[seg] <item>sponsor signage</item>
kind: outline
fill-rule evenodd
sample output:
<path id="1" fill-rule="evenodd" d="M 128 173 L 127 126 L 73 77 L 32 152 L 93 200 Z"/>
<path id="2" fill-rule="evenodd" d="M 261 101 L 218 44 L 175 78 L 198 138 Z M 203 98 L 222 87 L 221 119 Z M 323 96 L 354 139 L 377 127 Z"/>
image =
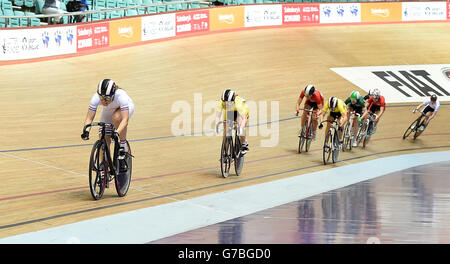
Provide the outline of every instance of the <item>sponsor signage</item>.
<path id="1" fill-rule="evenodd" d="M 157 15 L 142 17 L 142 41 L 166 38 L 173 37 L 176 35 L 175 31 L 176 27 L 175 22 L 175 13 L 171 13 L 169 14 Z"/>
<path id="2" fill-rule="evenodd" d="M 110 45 L 113 46 L 120 45 L 137 42 L 141 41 L 141 18 L 132 18 L 130 19 L 126 19 L 114 20 L 109 22 L 110 41 Z"/>
<path id="3" fill-rule="evenodd" d="M 361 3 L 361 22 L 374 22 L 395 21 L 402 21 L 402 3 L 398 2 L 390 3 L 385 3 L 379 2 L 381 3 Z"/>
<path id="4" fill-rule="evenodd" d="M 360 3 L 340 3 L 338 4 L 320 4 L 320 23 L 356 23 L 361 22 L 361 7 Z"/>
<path id="5" fill-rule="evenodd" d="M 244 27 L 244 6 L 235 6 L 237 7 L 221 8 L 216 8 L 210 9 L 209 16 L 210 14 L 210 31 L 240 28 Z"/>
<path id="6" fill-rule="evenodd" d="M 282 25 L 282 5 L 249 5 L 245 7 L 245 27 L 271 26 L 276 25 Z"/>
<path id="7" fill-rule="evenodd" d="M 450 2 L 447 2 L 447 19 L 450 20 Z"/>
<path id="8" fill-rule="evenodd" d="M 77 38 L 76 33 L 76 26 L 70 26 L 68 27 L 60 27 L 44 28 L 15 30 L 0 30 L 0 44 L 1 48 L 0 53 L 0 60 L 17 60 L 35 58 L 58 55 L 76 53 Z"/>
<path id="9" fill-rule="evenodd" d="M 198 11 L 186 12 L 176 13 L 176 35 L 182 35 L 190 33 L 204 32 L 209 30 L 209 10 L 202 10 Z"/>
<path id="10" fill-rule="evenodd" d="M 287 4 L 282 6 L 283 18 L 283 24 L 301 24 L 320 23 L 320 15 L 319 4 Z"/>
<path id="11" fill-rule="evenodd" d="M 402 2 L 402 21 L 413 21 L 434 20 L 446 20 L 448 15 L 447 12 L 447 2 Z"/>
<path id="12" fill-rule="evenodd" d="M 435 65 L 415 65 L 393 66 L 354 67 L 338 68 L 332 68 L 332 70 L 354 84 L 367 92 L 371 89 L 378 88 L 388 103 L 413 102 L 421 102 L 432 93 L 436 93 L 441 101 L 450 101 L 450 64 L 437 64 Z"/>
<path id="13" fill-rule="evenodd" d="M 77 26 L 77 52 L 81 51 L 107 47 L 109 46 L 109 23 L 100 23 L 98 24 L 89 24 L 81 25 Z"/>

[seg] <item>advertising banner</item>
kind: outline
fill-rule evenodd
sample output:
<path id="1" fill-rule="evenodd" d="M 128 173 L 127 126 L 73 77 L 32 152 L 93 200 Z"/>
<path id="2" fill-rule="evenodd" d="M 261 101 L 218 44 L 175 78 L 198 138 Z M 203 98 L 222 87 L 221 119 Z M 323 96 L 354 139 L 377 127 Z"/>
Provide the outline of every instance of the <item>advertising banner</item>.
<path id="1" fill-rule="evenodd" d="M 131 19 L 126 19 L 114 20 L 109 22 L 110 41 L 110 45 L 113 46 L 137 42 L 141 41 L 141 18 L 129 18 Z"/>
<path id="2" fill-rule="evenodd" d="M 320 13 L 319 4 L 286 4 L 282 6 L 283 18 L 283 24 L 303 24 L 320 23 Z"/>
<path id="3" fill-rule="evenodd" d="M 81 51 L 107 47 L 109 46 L 109 23 L 100 23 L 98 24 L 89 24 L 81 25 L 77 26 L 77 52 Z"/>
<path id="4" fill-rule="evenodd" d="M 249 5 L 245 7 L 245 27 L 271 26 L 276 25 L 282 25 L 282 5 Z"/>
<path id="5" fill-rule="evenodd" d="M 434 93 L 438 95 L 440 101 L 450 101 L 450 64 L 432 64 L 430 65 L 411 65 L 389 66 L 350 67 L 338 68 L 332 68 L 332 70 L 354 84 L 367 92 L 371 89 L 378 88 L 388 103 L 415 102 L 421 102 L 428 97 L 430 93 Z"/>
<path id="6" fill-rule="evenodd" d="M 361 7 L 360 3 L 340 3 L 338 4 L 320 4 L 320 23 L 357 23 L 361 22 Z"/>
<path id="7" fill-rule="evenodd" d="M 76 31 L 76 26 L 71 26 L 67 27 L 42 28 L 32 29 L 10 30 L 0 30 L 0 43 L 1 47 L 0 56 L 0 60 L 16 60 L 27 59 L 75 53 L 76 51 L 77 40 Z"/>
<path id="8" fill-rule="evenodd" d="M 176 13 L 176 35 L 182 35 L 191 33 L 204 32 L 209 30 L 209 10 L 202 10 L 198 11 L 186 12 Z"/>
<path id="9" fill-rule="evenodd" d="M 402 21 L 402 3 L 398 2 L 392 3 L 385 3 L 381 2 L 379 3 L 361 3 L 361 18 L 362 22 L 383 22 Z"/>
<path id="10" fill-rule="evenodd" d="M 219 30 L 239 28 L 244 27 L 244 6 L 234 6 L 236 7 L 220 8 L 216 8 L 210 9 L 210 31 Z"/>
<path id="11" fill-rule="evenodd" d="M 175 30 L 176 26 L 175 25 L 175 13 L 171 13 L 169 14 L 157 15 L 142 17 L 142 41 L 166 38 L 173 37 L 176 35 Z"/>
<path id="12" fill-rule="evenodd" d="M 450 20 L 450 2 L 447 2 L 447 19 Z"/>
<path id="13" fill-rule="evenodd" d="M 402 21 L 417 21 L 438 20 L 446 20 L 448 15 L 447 12 L 447 2 L 402 2 Z"/>

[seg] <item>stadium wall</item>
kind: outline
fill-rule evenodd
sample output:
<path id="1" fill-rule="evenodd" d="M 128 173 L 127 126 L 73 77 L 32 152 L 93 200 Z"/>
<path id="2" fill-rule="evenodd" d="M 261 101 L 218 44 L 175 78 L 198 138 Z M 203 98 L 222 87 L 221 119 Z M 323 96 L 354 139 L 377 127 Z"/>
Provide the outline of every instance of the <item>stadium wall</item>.
<path id="1" fill-rule="evenodd" d="M 261 4 L 219 7 L 133 17 L 86 23 L 28 28 L 0 29 L 0 65 L 20 63 L 82 55 L 157 41 L 219 32 L 272 27 L 335 25 L 343 25 L 383 23 L 436 22 L 450 21 L 450 2 L 366 2 L 362 3 L 299 3 L 277 4 Z"/>

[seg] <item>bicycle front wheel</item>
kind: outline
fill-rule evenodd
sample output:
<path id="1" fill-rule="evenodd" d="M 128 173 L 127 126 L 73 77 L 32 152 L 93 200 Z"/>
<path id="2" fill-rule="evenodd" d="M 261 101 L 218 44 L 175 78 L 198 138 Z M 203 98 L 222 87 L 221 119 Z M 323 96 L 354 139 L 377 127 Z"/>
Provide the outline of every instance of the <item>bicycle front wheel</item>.
<path id="1" fill-rule="evenodd" d="M 414 127 L 415 130 L 418 127 L 419 121 L 420 120 L 416 120 L 412 122 L 410 126 L 408 126 L 408 127 L 404 134 L 403 135 L 403 139 L 406 139 L 414 130 L 410 128 Z"/>
<path id="2" fill-rule="evenodd" d="M 128 154 L 125 159 L 127 166 L 127 171 L 125 172 L 121 172 L 117 169 L 119 172 L 117 173 L 118 175 L 115 179 L 115 185 L 118 196 L 122 197 L 126 195 L 129 189 L 129 188 L 131 181 L 132 167 L 132 163 L 131 148 L 128 141 L 127 140 L 128 150 Z"/>
<path id="3" fill-rule="evenodd" d="M 339 136 L 337 131 L 335 129 L 334 134 L 334 136 L 332 141 L 333 145 L 332 158 L 333 163 L 336 163 L 338 159 L 339 151 L 339 144 L 340 146 L 339 140 Z"/>
<path id="4" fill-rule="evenodd" d="M 332 152 L 333 147 L 332 144 L 332 137 L 331 130 L 329 130 L 325 138 L 323 149 L 323 161 L 326 166 L 329 163 Z"/>
<path id="5" fill-rule="evenodd" d="M 419 124 L 419 122 L 417 122 L 417 126 L 415 130 L 415 133 L 413 138 L 414 140 L 422 134 L 425 129 L 425 126 L 423 130 L 419 130 L 419 126 L 420 127 L 424 125 L 424 121 Z"/>
<path id="6" fill-rule="evenodd" d="M 103 195 L 106 186 L 107 176 L 107 168 L 104 167 L 102 161 L 105 160 L 105 153 L 106 152 L 102 151 L 103 142 L 99 140 L 95 142 L 95 143 L 92 149 L 89 164 L 89 180 L 90 190 L 92 197 L 96 200 L 100 199 Z"/>
<path id="7" fill-rule="evenodd" d="M 303 127 L 302 125 L 302 128 L 299 139 L 298 153 L 301 153 L 304 145 L 305 145 L 305 132 L 306 122 Z"/>
<path id="8" fill-rule="evenodd" d="M 231 139 L 229 137 L 225 137 L 222 144 L 221 153 L 220 164 L 221 162 L 221 169 L 222 177 L 226 178 L 229 174 L 230 169 L 232 160 L 232 146 L 231 148 L 232 143 Z"/>
<path id="9" fill-rule="evenodd" d="M 351 132 L 352 128 L 350 122 L 347 122 L 347 123 L 344 128 L 343 151 L 348 150 L 346 149 L 351 150 L 352 148 L 352 130 Z"/>

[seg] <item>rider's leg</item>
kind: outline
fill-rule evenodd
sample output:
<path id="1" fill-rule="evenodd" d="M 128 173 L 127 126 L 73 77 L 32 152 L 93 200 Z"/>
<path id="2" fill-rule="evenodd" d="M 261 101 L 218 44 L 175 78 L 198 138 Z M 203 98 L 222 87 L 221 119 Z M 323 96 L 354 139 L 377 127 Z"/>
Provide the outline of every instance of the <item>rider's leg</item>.
<path id="1" fill-rule="evenodd" d="M 318 123 L 317 112 L 318 114 L 318 109 L 316 108 L 312 114 L 312 118 L 311 123 L 312 121 L 313 138 L 314 139 L 316 138 L 316 134 Z"/>
<path id="2" fill-rule="evenodd" d="M 126 143 L 127 127 L 125 127 L 122 131 L 122 132 L 119 136 L 120 143 L 120 147 L 124 149 L 125 152 L 128 152 L 128 146 Z M 121 111 L 119 107 L 113 114 L 112 119 L 116 128 L 118 128 L 122 120 Z"/>

